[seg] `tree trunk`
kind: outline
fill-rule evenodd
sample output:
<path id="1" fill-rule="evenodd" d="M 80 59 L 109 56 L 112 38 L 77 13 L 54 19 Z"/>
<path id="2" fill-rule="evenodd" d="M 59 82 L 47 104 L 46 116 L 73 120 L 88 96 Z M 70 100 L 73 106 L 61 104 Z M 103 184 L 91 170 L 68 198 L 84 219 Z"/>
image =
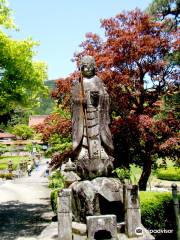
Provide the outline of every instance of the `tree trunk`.
<path id="1" fill-rule="evenodd" d="M 152 163 L 151 156 L 146 156 L 146 159 L 142 162 L 144 162 L 143 166 L 143 170 L 141 176 L 139 180 L 139 190 L 144 191 L 146 191 L 147 183 L 150 176 L 151 172 Z"/>

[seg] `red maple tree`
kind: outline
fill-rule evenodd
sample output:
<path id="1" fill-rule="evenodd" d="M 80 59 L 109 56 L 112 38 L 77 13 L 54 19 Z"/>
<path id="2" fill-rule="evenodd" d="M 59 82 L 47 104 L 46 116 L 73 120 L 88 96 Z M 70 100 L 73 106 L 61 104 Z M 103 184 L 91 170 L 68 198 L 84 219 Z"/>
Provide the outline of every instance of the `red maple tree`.
<path id="1" fill-rule="evenodd" d="M 74 61 L 78 62 L 80 57 L 87 54 L 94 56 L 96 60 L 98 76 L 104 80 L 111 98 L 112 131 L 114 136 L 115 154 L 117 165 L 128 165 L 133 162 L 142 166 L 143 170 L 139 183 L 140 190 L 145 190 L 149 176 L 150 176 L 155 157 L 160 156 L 177 156 L 178 149 L 177 147 L 179 139 L 176 126 L 178 120 L 173 118 L 174 124 L 168 116 L 158 119 L 159 114 L 163 109 L 163 96 L 174 91 L 177 86 L 178 80 L 178 68 L 169 60 L 169 56 L 179 49 L 177 32 L 172 32 L 166 31 L 166 25 L 161 22 L 156 22 L 147 14 L 137 9 L 133 11 L 121 13 L 113 18 L 107 19 L 101 21 L 101 26 L 105 31 L 105 38 L 101 39 L 98 35 L 92 33 L 88 33 L 85 40 L 81 45 L 83 51 L 74 55 Z M 57 81 L 57 88 L 52 94 L 54 98 L 64 100 L 65 105 L 69 102 L 71 81 L 79 73 L 75 73 L 66 79 Z"/>
<path id="2" fill-rule="evenodd" d="M 54 113 L 49 116 L 44 120 L 43 124 L 39 124 L 34 127 L 37 132 L 42 134 L 42 139 L 44 142 L 48 142 L 49 139 L 52 135 L 57 133 L 66 138 L 67 137 L 69 137 L 71 130 L 71 120 L 68 119 L 63 117 L 59 114 L 58 113 Z"/>

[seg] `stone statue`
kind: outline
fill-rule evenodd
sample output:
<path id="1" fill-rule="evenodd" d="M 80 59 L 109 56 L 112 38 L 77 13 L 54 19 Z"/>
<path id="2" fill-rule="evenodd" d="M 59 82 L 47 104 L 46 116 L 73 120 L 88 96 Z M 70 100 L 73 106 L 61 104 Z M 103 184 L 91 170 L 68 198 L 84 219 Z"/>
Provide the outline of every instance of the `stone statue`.
<path id="1" fill-rule="evenodd" d="M 114 240 L 119 239 L 144 239 L 155 240 L 148 231 L 142 226 L 139 206 L 138 187 L 127 184 L 123 184 L 119 179 L 112 175 L 114 159 L 112 155 L 113 146 L 112 139 L 109 127 L 109 96 L 102 81 L 95 73 L 95 61 L 93 57 L 89 56 L 85 56 L 81 58 L 80 65 L 81 76 L 79 80 L 75 80 L 72 87 L 72 124 L 73 148 L 74 158 L 64 165 L 64 171 L 60 171 L 65 178 L 66 188 L 61 190 L 58 194 L 58 232 L 59 240 L 84 239 L 110 239 Z"/>
<path id="2" fill-rule="evenodd" d="M 91 56 L 85 56 L 81 58 L 80 65 L 81 76 L 79 80 L 75 80 L 73 84 L 72 91 L 72 124 L 73 146 L 74 157 L 77 162 L 77 170 L 79 174 L 85 178 L 93 178 L 99 176 L 106 176 L 112 171 L 113 167 L 113 158 L 111 157 L 113 148 L 112 139 L 109 127 L 110 120 L 109 117 L 109 96 L 105 87 L 102 80 L 95 75 L 95 59 Z"/>

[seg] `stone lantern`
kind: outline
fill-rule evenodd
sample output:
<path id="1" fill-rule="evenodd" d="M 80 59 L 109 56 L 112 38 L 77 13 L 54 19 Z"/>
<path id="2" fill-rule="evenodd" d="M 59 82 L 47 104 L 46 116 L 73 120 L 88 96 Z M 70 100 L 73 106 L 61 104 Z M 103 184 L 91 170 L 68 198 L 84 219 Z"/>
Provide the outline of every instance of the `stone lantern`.
<path id="1" fill-rule="evenodd" d="M 13 168 L 13 164 L 11 160 L 9 160 L 8 163 L 8 170 L 9 174 L 12 174 Z"/>

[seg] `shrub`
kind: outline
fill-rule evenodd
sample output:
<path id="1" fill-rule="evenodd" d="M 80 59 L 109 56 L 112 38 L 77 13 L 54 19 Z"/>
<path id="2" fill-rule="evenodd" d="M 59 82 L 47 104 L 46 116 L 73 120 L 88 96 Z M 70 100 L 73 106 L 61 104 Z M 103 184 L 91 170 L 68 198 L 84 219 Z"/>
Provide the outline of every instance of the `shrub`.
<path id="1" fill-rule="evenodd" d="M 32 138 L 34 134 L 34 130 L 32 128 L 25 124 L 18 124 L 14 126 L 13 127 L 12 132 L 16 135 L 20 137 L 24 140 Z"/>
<path id="2" fill-rule="evenodd" d="M 157 178 L 164 180 L 175 181 L 180 181 L 180 168 L 170 167 L 169 168 L 165 168 L 167 169 L 163 168 L 157 169 L 157 170 L 156 174 Z"/>
<path id="3" fill-rule="evenodd" d="M 113 170 L 113 174 L 114 172 L 120 180 L 124 183 L 126 182 L 130 182 L 132 184 L 138 184 L 138 180 L 140 177 L 141 173 L 141 169 L 137 166 L 135 164 L 131 164 L 129 169 L 125 168 L 115 168 L 117 169 Z"/>
<path id="4" fill-rule="evenodd" d="M 58 191 L 62 189 L 64 186 L 64 178 L 62 174 L 58 170 L 56 171 L 49 177 L 50 181 L 48 187 L 52 189 L 50 196 L 52 210 L 56 213 L 57 211 L 57 203 Z"/>
<path id="5" fill-rule="evenodd" d="M 54 172 L 49 178 L 50 182 L 49 180 L 49 184 L 48 187 L 54 189 L 58 189 L 56 188 L 61 189 L 64 187 L 64 176 L 60 173 L 61 172 L 57 170 L 57 171 Z"/>
<path id="6" fill-rule="evenodd" d="M 115 173 L 116 173 L 118 178 L 123 182 L 125 182 L 126 179 L 130 180 L 130 170 L 129 169 L 121 168 L 117 168 L 112 172 Z"/>
<path id="7" fill-rule="evenodd" d="M 0 178 L 4 178 L 8 180 L 10 180 L 14 178 L 14 175 L 11 173 L 0 173 Z"/>
<path id="8" fill-rule="evenodd" d="M 175 239 L 175 219 L 173 206 L 172 197 L 171 193 L 148 192 L 140 192 L 140 199 L 141 213 L 142 223 L 146 228 L 150 230 L 161 229 L 173 230 L 172 234 L 167 233 L 167 234 L 163 233 L 159 234 L 153 234 L 156 240 L 164 240 Z M 178 195 L 180 201 L 180 194 L 179 196 Z"/>
<path id="9" fill-rule="evenodd" d="M 51 206 L 54 213 L 57 213 L 57 201 L 58 193 L 59 189 L 54 189 L 53 191 L 52 189 L 50 196 Z"/>
<path id="10" fill-rule="evenodd" d="M 0 144 L 0 155 L 2 155 L 4 153 L 9 151 L 9 147 L 8 147 L 5 145 L 1 143 Z"/>
<path id="11" fill-rule="evenodd" d="M 34 147 L 35 148 L 37 153 L 41 152 L 42 148 L 42 146 L 38 144 L 30 143 L 25 146 L 25 150 L 29 152 L 33 152 Z"/>
<path id="12" fill-rule="evenodd" d="M 53 153 L 59 152 L 62 153 L 66 150 L 70 148 L 72 145 L 72 143 L 67 142 L 65 143 L 59 144 L 55 144 L 51 147 L 49 147 L 45 154 L 46 157 L 50 157 L 54 154 Z"/>

